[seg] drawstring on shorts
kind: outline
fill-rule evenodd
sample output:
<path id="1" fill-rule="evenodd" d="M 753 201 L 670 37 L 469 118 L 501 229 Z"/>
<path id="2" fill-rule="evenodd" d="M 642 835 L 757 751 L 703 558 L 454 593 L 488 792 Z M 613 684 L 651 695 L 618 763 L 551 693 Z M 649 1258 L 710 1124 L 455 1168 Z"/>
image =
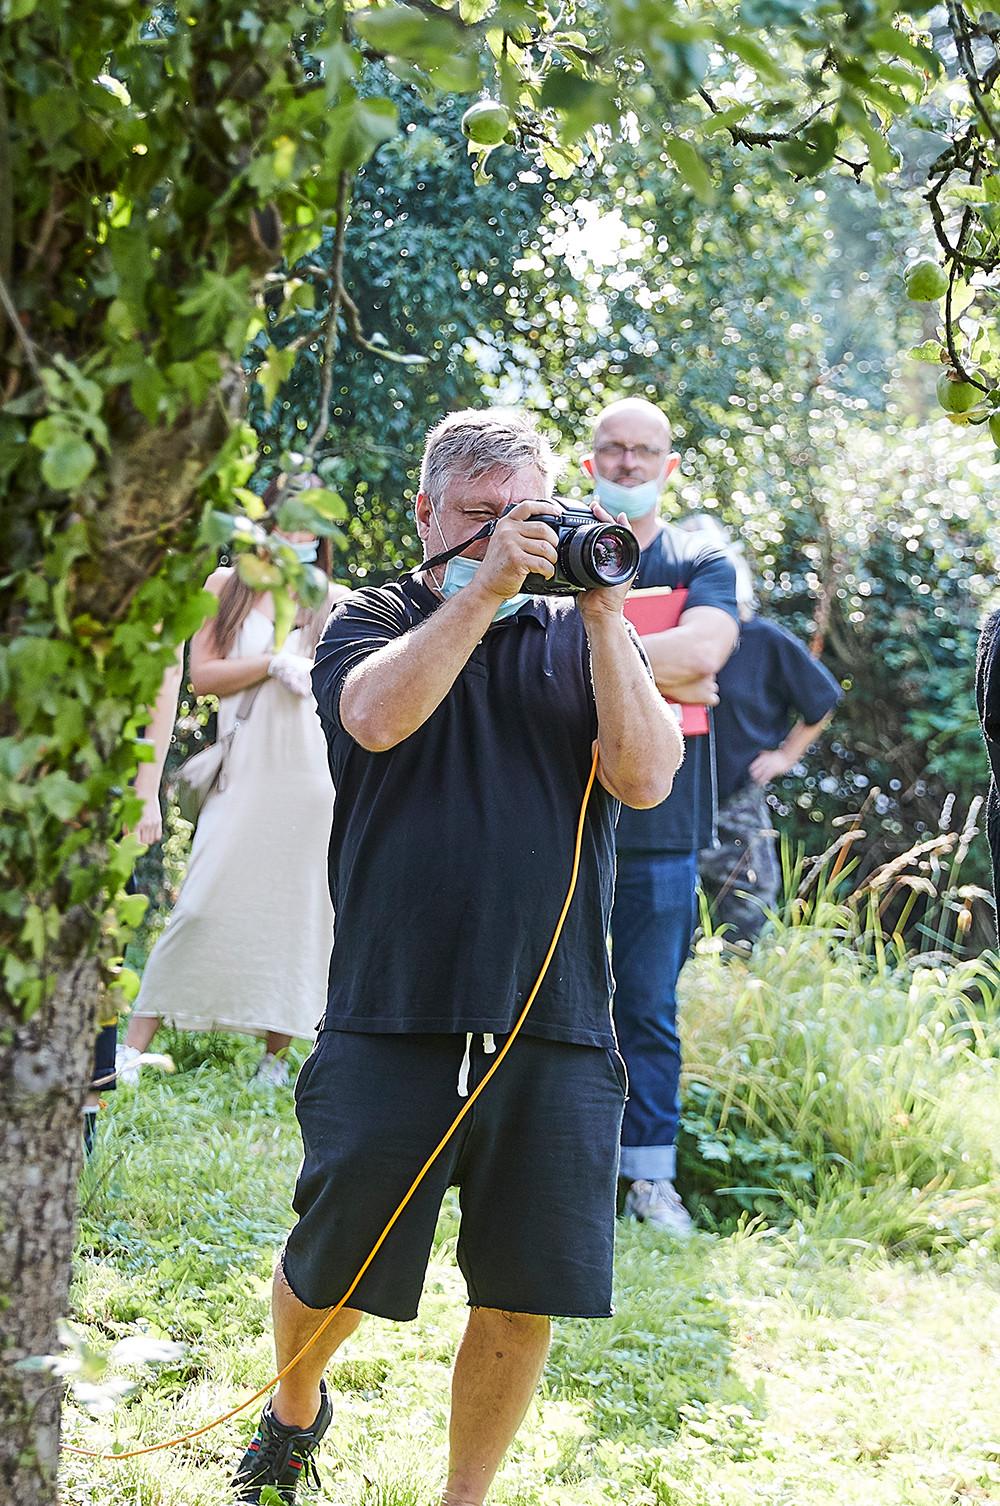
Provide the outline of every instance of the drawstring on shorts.
<path id="1" fill-rule="evenodd" d="M 472 1032 L 466 1034 L 466 1044 L 458 1076 L 457 1091 L 459 1097 L 464 1098 L 468 1096 L 471 1065 L 471 1054 L 473 1038 Z M 495 1053 L 497 1049 L 493 1033 L 484 1033 L 483 1038 L 483 1049 L 485 1054 L 490 1055 Z"/>

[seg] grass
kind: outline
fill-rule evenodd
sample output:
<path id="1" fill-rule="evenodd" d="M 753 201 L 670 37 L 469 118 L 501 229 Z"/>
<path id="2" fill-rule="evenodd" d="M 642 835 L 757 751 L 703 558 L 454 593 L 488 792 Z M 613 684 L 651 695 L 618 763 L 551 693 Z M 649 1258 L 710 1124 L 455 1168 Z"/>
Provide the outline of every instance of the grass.
<path id="1" fill-rule="evenodd" d="M 995 1231 L 997 1112 L 994 1004 L 974 974 L 874 963 L 835 926 L 782 929 L 748 963 L 723 961 L 709 943 L 687 976 L 689 1182 L 700 1195 L 704 1231 L 683 1247 L 642 1228 L 620 1228 L 615 1317 L 607 1322 L 558 1322 L 545 1382 L 489 1499 L 501 1506 L 758 1506 L 929 1506 L 1000 1499 L 1000 1272 Z M 289 1093 L 248 1088 L 256 1044 L 186 1040 L 183 1071 L 113 1096 L 102 1121 L 100 1151 L 84 1177 L 73 1317 L 91 1349 L 105 1354 L 119 1338 L 140 1333 L 184 1342 L 184 1355 L 140 1373 L 138 1393 L 101 1417 L 68 1399 L 65 1440 L 89 1447 L 135 1446 L 186 1431 L 233 1405 L 271 1375 L 267 1293 L 274 1251 L 286 1229 L 299 1148 Z M 321 1452 L 322 1501 L 340 1506 L 434 1506 L 444 1466 L 450 1365 L 464 1319 L 464 1294 L 454 1261 L 456 1205 L 449 1201 L 442 1215 L 419 1320 L 407 1326 L 367 1320 L 330 1369 L 335 1419 Z M 255 1408 L 185 1448 L 116 1464 L 65 1457 L 62 1499 L 73 1506 L 213 1506 L 226 1500 L 226 1472 L 253 1427 Z M 756 1145 L 755 1186 L 726 1190 Z M 694 1160 L 699 1133 L 714 1161 Z"/>

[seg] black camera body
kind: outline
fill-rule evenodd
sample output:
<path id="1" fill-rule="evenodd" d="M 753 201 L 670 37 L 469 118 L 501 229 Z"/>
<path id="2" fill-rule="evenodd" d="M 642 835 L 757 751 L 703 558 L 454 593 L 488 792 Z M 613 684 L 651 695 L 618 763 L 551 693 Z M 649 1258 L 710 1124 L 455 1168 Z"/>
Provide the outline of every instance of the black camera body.
<path id="1" fill-rule="evenodd" d="M 595 518 L 590 509 L 564 505 L 561 514 L 538 513 L 529 521 L 546 523 L 557 535 L 557 563 L 555 573 L 551 580 L 533 572 L 526 577 L 521 590 L 532 595 L 573 595 L 587 590 L 622 585 L 635 575 L 640 562 L 640 548 L 631 530 L 618 523 L 604 523 Z"/>

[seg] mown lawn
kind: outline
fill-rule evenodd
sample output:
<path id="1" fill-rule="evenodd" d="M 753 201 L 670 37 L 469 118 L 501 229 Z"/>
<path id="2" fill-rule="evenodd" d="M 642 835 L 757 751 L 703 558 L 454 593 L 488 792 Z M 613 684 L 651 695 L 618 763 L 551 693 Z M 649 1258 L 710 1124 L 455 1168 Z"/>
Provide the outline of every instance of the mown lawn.
<path id="1" fill-rule="evenodd" d="M 781 1230 L 753 1220 L 680 1246 L 641 1228 L 620 1228 L 616 1317 L 608 1322 L 559 1322 L 545 1383 L 490 1498 L 508 1506 L 626 1502 L 631 1506 L 820 1506 L 941 1506 L 950 1502 L 1000 1500 L 1000 1265 L 984 1243 L 952 1251 L 945 1265 L 920 1254 L 891 1259 L 870 1242 L 856 1248 L 792 1217 Z M 167 1078 L 148 1077 L 138 1092 L 118 1092 L 102 1118 L 100 1149 L 84 1179 L 74 1318 L 92 1348 L 105 1353 L 118 1338 L 140 1333 L 184 1341 L 185 1355 L 155 1369 L 137 1370 L 138 1393 L 101 1417 L 68 1400 L 65 1441 L 91 1447 L 133 1446 L 174 1436 L 229 1408 L 272 1374 L 267 1297 L 273 1253 L 287 1225 L 298 1148 L 289 1092 L 256 1092 L 245 1085 L 257 1049 L 248 1043 Z M 463 1323 L 464 1295 L 453 1257 L 455 1208 L 444 1211 L 419 1319 L 409 1326 L 368 1319 L 331 1369 L 335 1419 L 321 1452 L 322 1501 L 340 1506 L 434 1506 L 443 1468 L 451 1358 Z M 72 1506 L 203 1506 L 227 1500 L 226 1472 L 253 1427 L 256 1408 L 182 1449 L 103 1465 L 66 1455 L 62 1493 Z"/>

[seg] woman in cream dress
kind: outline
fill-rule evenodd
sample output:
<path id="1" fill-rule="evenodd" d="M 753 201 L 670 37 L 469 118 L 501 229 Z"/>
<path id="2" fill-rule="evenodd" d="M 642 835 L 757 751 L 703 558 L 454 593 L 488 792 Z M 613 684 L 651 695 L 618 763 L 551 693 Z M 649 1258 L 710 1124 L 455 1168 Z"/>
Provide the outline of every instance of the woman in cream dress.
<path id="1" fill-rule="evenodd" d="M 277 1086 L 289 1079 L 284 1053 L 293 1037 L 311 1037 L 324 1010 L 333 921 L 327 878 L 327 851 L 334 799 L 325 743 L 311 692 L 309 670 L 316 643 L 333 602 L 350 593 L 332 585 L 326 604 L 313 613 L 302 610 L 281 651 L 274 652 L 274 610 L 271 596 L 250 591 L 231 568 L 219 568 L 205 584 L 219 599 L 218 612 L 197 633 L 191 644 L 190 679 L 195 692 L 219 696 L 218 736 L 233 728 L 246 689 L 256 686 L 257 694 L 232 743 L 224 789 L 211 792 L 202 808 L 181 893 L 168 925 L 151 952 L 118 1063 L 119 1081 L 135 1081 L 142 1056 L 163 1019 L 180 1029 L 235 1031 L 265 1036 L 266 1047 L 255 1076 Z M 316 541 L 308 533 L 284 535 L 305 561 L 315 557 Z"/>

